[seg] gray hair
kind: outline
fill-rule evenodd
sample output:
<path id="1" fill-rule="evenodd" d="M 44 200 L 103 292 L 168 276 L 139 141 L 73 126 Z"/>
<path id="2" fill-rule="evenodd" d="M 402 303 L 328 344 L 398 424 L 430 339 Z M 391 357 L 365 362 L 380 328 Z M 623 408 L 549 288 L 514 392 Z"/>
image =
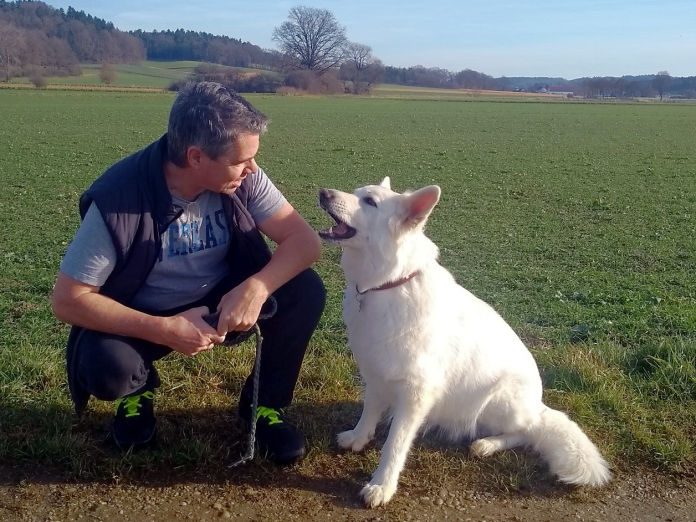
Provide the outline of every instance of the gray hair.
<path id="1" fill-rule="evenodd" d="M 268 118 L 232 89 L 215 82 L 188 83 L 179 93 L 174 102 L 169 115 L 167 146 L 168 159 L 178 166 L 185 166 L 187 149 L 191 146 L 199 146 L 211 159 L 216 159 L 227 150 L 240 134 L 262 134 L 267 130 Z"/>

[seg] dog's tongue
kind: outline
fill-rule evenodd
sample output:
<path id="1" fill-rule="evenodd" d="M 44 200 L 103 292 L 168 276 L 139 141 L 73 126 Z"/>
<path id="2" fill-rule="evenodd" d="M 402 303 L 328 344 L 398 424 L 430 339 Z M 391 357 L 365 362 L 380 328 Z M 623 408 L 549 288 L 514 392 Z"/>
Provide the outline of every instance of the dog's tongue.
<path id="1" fill-rule="evenodd" d="M 331 231 L 333 234 L 340 235 L 346 234 L 349 231 L 348 226 L 344 223 L 342 222 L 332 227 L 331 226 Z"/>

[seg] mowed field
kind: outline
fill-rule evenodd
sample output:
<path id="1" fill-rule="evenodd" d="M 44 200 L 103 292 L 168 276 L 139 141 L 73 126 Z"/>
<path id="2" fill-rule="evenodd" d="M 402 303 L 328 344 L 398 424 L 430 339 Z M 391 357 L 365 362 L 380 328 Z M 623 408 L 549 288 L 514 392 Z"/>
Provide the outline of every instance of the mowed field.
<path id="1" fill-rule="evenodd" d="M 442 261 L 460 283 L 496 307 L 528 344 L 540 365 L 549 405 L 568 411 L 598 444 L 618 475 L 649 468 L 673 477 L 690 477 L 696 472 L 696 130 L 696 105 L 583 104 L 500 101 L 406 100 L 346 97 L 290 97 L 254 95 L 247 97 L 273 120 L 256 158 L 290 200 L 316 229 L 331 224 L 316 203 L 321 186 L 348 190 L 390 176 L 397 191 L 436 183 L 444 192 L 426 231 L 440 247 Z M 109 165 L 162 135 L 173 94 L 19 90 L 0 91 L 0 210 L 3 245 L 0 262 L 0 461 L 13 468 L 51 470 L 67 477 L 134 481 L 147 475 L 161 478 L 227 476 L 226 465 L 242 452 L 242 436 L 234 423 L 237 394 L 254 360 L 251 341 L 239 349 L 219 348 L 194 358 L 169 357 L 159 365 L 163 384 L 158 393 L 159 445 L 153 451 L 121 455 L 106 441 L 112 405 L 93 400 L 82 422 L 74 418 L 65 380 L 64 347 L 69 329 L 52 318 L 48 300 L 60 259 L 78 224 L 77 201 L 80 193 Z M 332 437 L 358 419 L 359 382 L 346 345 L 340 309 L 343 285 L 336 247 L 327 247 L 317 268 L 329 289 L 327 309 L 309 349 L 291 411 L 307 434 L 310 455 L 298 468 L 304 475 L 323 477 L 359 473 L 356 480 L 365 480 L 377 463 L 379 444 L 361 455 L 338 454 Z M 466 457 L 466 445 L 441 447 L 428 437 L 412 452 L 403 481 L 405 490 L 422 487 L 424 475 L 437 485 L 443 471 L 505 489 L 527 489 L 550 479 L 540 462 L 523 452 L 508 452 L 479 463 Z M 270 479 L 271 468 L 261 459 L 239 473 Z"/>

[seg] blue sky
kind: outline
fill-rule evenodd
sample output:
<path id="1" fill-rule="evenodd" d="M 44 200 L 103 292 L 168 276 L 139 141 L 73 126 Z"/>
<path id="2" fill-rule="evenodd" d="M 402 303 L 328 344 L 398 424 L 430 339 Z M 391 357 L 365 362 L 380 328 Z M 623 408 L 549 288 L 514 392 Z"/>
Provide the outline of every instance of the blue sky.
<path id="1" fill-rule="evenodd" d="M 285 21 L 290 8 L 299 5 L 328 9 L 345 28 L 349 40 L 371 46 L 374 56 L 387 65 L 440 67 L 454 72 L 468 68 L 494 76 L 549 76 L 569 79 L 585 76 L 612 76 L 651 74 L 666 70 L 673 76 L 696 76 L 696 0 L 558 0 L 554 1 L 498 0 L 477 1 L 461 0 L 432 1 L 390 0 L 314 0 L 310 1 L 258 0 L 254 1 L 212 0 L 197 3 L 190 0 L 74 0 L 65 2 L 45 0 L 51 6 L 65 9 L 69 6 L 114 23 L 120 29 L 164 30 L 181 28 L 228 36 L 271 49 L 278 48 L 271 38 L 273 29 Z"/>

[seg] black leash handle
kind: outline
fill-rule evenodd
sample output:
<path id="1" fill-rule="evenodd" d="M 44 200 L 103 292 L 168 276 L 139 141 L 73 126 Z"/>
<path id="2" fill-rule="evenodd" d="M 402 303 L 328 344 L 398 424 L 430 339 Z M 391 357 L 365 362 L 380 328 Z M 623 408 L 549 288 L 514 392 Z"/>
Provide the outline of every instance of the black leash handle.
<path id="1" fill-rule="evenodd" d="M 261 312 L 259 315 L 259 319 L 269 319 L 274 316 L 278 309 L 278 302 L 274 296 L 270 296 L 266 301 L 261 308 Z M 203 320 L 213 328 L 217 328 L 217 325 L 220 320 L 220 312 L 216 310 L 215 312 L 203 316 Z M 230 346 L 233 344 L 239 344 L 241 341 L 233 343 L 228 343 L 226 338 L 222 344 L 226 346 Z M 242 341 L 248 338 L 250 336 L 246 336 Z M 243 334 L 248 332 L 237 332 Z M 253 327 L 252 330 L 247 331 L 252 333 Z"/>

